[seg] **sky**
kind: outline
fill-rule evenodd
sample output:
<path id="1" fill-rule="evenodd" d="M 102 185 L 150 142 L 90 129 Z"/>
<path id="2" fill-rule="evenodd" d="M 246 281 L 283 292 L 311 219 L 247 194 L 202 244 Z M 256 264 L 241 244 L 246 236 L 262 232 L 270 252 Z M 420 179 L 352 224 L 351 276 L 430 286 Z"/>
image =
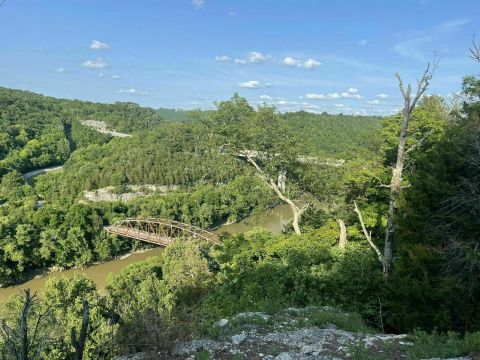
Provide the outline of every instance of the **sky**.
<path id="1" fill-rule="evenodd" d="M 215 102 L 228 99 L 236 92 L 245 97 L 254 105 L 265 103 L 275 105 L 280 112 L 303 110 L 317 112 L 382 115 L 398 112 L 402 105 L 402 100 L 394 74 L 398 71 L 404 80 L 413 84 L 436 54 L 439 62 L 428 93 L 449 97 L 460 90 L 463 75 L 480 73 L 479 65 L 467 57 L 474 33 L 480 41 L 480 3 L 476 0 L 336 0 L 136 0 L 6 0 L 0 8 L 0 86 L 28 90 L 51 96 L 102 102 L 130 101 L 156 108 L 208 109 L 214 107 Z"/>

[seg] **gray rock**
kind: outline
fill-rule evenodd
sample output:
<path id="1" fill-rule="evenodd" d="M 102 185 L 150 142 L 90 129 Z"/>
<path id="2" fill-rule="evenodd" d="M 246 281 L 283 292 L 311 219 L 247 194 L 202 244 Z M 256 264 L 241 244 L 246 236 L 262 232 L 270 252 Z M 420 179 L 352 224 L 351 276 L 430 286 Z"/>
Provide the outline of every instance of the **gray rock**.
<path id="1" fill-rule="evenodd" d="M 234 345 L 238 345 L 246 339 L 246 334 L 242 332 L 243 333 L 232 336 L 231 340 Z"/>
<path id="2" fill-rule="evenodd" d="M 217 326 L 222 327 L 226 326 L 229 322 L 229 320 L 227 319 L 222 319 L 217 322 Z"/>
<path id="3" fill-rule="evenodd" d="M 290 354 L 286 352 L 283 352 L 281 353 L 274 358 L 276 360 L 293 360 L 292 356 L 290 356 Z"/>
<path id="4" fill-rule="evenodd" d="M 206 350 L 212 351 L 217 349 L 221 347 L 223 344 L 213 340 L 206 339 L 204 340 L 195 340 L 187 342 L 183 342 L 179 343 L 175 346 L 174 353 L 178 355 L 188 355 L 199 351 Z"/>

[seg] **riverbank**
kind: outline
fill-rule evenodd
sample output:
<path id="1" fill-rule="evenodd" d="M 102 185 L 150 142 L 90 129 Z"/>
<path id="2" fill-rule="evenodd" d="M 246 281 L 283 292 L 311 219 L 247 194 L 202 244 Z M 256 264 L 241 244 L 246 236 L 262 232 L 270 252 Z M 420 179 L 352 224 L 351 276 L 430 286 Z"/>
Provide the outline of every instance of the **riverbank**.
<path id="1" fill-rule="evenodd" d="M 93 264 L 83 268 L 74 268 L 65 270 L 49 271 L 43 273 L 39 273 L 33 278 L 22 283 L 2 288 L 0 288 L 0 302 L 5 302 L 10 295 L 16 294 L 23 289 L 29 288 L 33 291 L 37 291 L 41 290 L 48 279 L 66 276 L 71 276 L 75 273 L 80 272 L 84 273 L 96 283 L 97 287 L 100 291 L 104 291 L 107 283 L 107 278 L 110 273 L 117 273 L 130 264 L 135 262 L 144 260 L 150 256 L 162 256 L 163 248 L 158 247 L 151 249 L 143 249 L 125 254 L 114 259 L 99 263 Z M 275 233 L 280 233 L 285 225 L 292 217 L 292 213 L 290 207 L 286 204 L 280 204 L 271 209 L 231 224 L 223 224 L 212 232 L 219 234 L 224 232 L 235 233 L 245 232 L 257 227 L 263 227 Z"/>
<path id="2" fill-rule="evenodd" d="M 41 290 L 49 279 L 73 276 L 76 273 L 83 273 L 93 280 L 100 292 L 105 291 L 109 274 L 114 274 L 119 272 L 124 268 L 129 265 L 136 262 L 145 260 L 150 257 L 155 256 L 161 257 L 164 249 L 157 247 L 158 248 L 146 249 L 126 254 L 112 260 L 82 268 L 76 268 L 60 271 L 52 271 L 40 277 L 36 277 L 23 283 L 14 285 L 0 289 L 0 302 L 5 302 L 12 294 L 18 294 L 21 290 L 29 288 L 33 292 Z"/>

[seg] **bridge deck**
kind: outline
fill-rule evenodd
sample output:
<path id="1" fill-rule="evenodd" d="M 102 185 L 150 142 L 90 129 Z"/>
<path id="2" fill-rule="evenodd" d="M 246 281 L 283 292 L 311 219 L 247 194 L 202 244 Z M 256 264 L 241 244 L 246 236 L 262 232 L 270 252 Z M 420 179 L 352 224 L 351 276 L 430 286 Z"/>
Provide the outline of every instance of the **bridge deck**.
<path id="1" fill-rule="evenodd" d="M 155 218 L 130 218 L 121 220 L 110 226 L 105 227 L 105 231 L 109 233 L 161 246 L 165 247 L 169 245 L 174 239 L 179 238 L 188 239 L 190 238 L 199 239 L 215 243 L 219 243 L 217 236 L 203 229 L 190 225 L 171 220 L 167 220 Z"/>
<path id="2" fill-rule="evenodd" d="M 145 231 L 139 230 L 134 230 L 130 228 L 126 228 L 119 226 L 109 226 L 106 230 L 107 232 L 121 236 L 130 238 L 146 242 L 165 247 L 171 243 L 173 239 L 171 237 L 159 235 Z"/>

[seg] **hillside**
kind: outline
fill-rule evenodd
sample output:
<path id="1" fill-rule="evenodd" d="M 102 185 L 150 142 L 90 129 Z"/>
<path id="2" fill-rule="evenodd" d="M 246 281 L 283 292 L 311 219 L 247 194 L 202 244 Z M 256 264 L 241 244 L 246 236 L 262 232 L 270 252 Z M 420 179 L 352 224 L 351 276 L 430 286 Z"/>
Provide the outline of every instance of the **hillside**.
<path id="1" fill-rule="evenodd" d="M 326 157 L 348 159 L 356 157 L 368 157 L 378 147 L 378 136 L 376 136 L 381 126 L 381 118 L 373 116 L 335 115 L 325 113 L 319 114 L 315 114 L 302 111 L 301 112 L 287 113 L 283 115 L 289 126 L 307 146 L 313 153 L 320 154 Z"/>
<path id="2" fill-rule="evenodd" d="M 14 327 L 21 326 L 21 306 L 32 306 L 28 321 L 39 323 L 39 334 L 32 346 L 46 359 L 68 359 L 74 356 L 72 330 L 80 328 L 90 305 L 86 359 L 111 358 L 118 355 L 167 353 L 172 358 L 253 358 L 304 359 L 332 356 L 345 359 L 442 357 L 478 354 L 480 350 L 476 245 L 478 230 L 477 202 L 478 166 L 477 108 L 466 105 L 460 122 L 456 120 L 438 96 L 424 97 L 412 113 L 405 170 L 397 195 L 395 269 L 386 277 L 382 252 L 389 216 L 391 159 L 398 149 L 398 137 L 402 116 L 398 114 L 386 118 L 300 113 L 279 114 L 272 106 L 254 107 L 237 94 L 193 121 L 166 121 L 156 110 L 129 103 L 103 104 L 57 99 L 2 88 L 2 175 L 0 183 L 0 285 L 18 285 L 40 273 L 48 278 L 37 299 L 27 292 L 11 297 L 0 309 L 0 319 Z M 105 288 L 98 288 L 82 268 L 152 247 L 135 236 L 120 236 L 104 231 L 106 227 L 126 218 L 139 225 L 149 218 L 178 222 L 208 229 L 261 214 L 278 204 L 288 207 L 291 215 L 277 217 L 281 234 L 254 225 L 237 233 L 217 232 L 214 243 L 173 231 L 157 235 L 154 228 L 137 226 L 148 241 L 153 234 L 170 240 L 161 257 L 133 263 L 107 277 L 102 273 Z M 21 171 L 62 164 L 62 171 L 45 172 L 25 182 Z M 69 277 L 50 277 L 49 270 L 79 268 Z M 0 345 L 8 355 L 17 351 L 8 340 Z M 251 319 L 238 314 L 257 314 Z M 334 158 L 346 160 L 340 162 L 324 161 Z"/>

